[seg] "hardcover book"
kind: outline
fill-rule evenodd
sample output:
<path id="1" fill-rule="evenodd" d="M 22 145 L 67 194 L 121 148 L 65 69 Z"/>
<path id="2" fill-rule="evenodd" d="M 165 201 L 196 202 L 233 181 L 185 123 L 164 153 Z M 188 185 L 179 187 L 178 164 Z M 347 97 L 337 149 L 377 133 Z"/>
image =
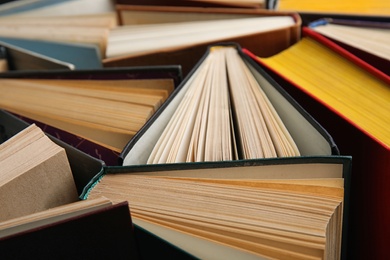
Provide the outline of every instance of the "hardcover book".
<path id="1" fill-rule="evenodd" d="M 161 103 L 155 96 L 166 93 L 156 87 L 167 87 L 171 91 L 182 81 L 180 66 L 171 66 L 157 66 L 122 68 L 116 68 L 96 70 L 57 71 L 50 72 L 46 71 L 20 72 L 4 73 L 0 75 L 3 87 L 7 89 L 7 84 L 21 84 L 25 86 L 27 91 L 40 92 L 39 97 L 45 99 L 57 96 L 60 100 L 53 103 L 53 109 L 51 113 L 39 113 L 37 109 L 32 110 L 29 104 L 25 110 L 20 107 L 35 101 L 31 99 L 23 103 L 18 99 L 7 108 L 30 123 L 37 123 L 45 132 L 57 137 L 67 143 L 88 154 L 102 160 L 108 165 L 117 165 L 119 154 L 130 139 L 132 135 L 125 135 L 122 129 L 120 132 L 107 129 L 101 129 L 101 125 L 94 127 L 85 123 L 91 123 L 91 117 L 78 123 L 65 118 L 58 118 L 54 115 L 59 112 L 55 107 L 62 106 L 62 113 L 67 111 L 70 113 L 74 106 L 65 106 L 70 95 L 79 98 L 87 98 L 85 102 L 103 107 L 114 101 L 114 95 L 121 93 L 116 100 L 118 104 L 126 102 L 140 108 L 142 103 L 147 101 L 149 96 L 150 101 L 144 108 L 148 110 L 153 109 Z M 107 120 L 116 115 L 115 122 L 108 124 L 111 128 L 121 122 L 130 123 L 141 118 L 138 116 L 129 118 L 130 112 L 126 116 L 115 107 L 111 107 L 116 111 L 107 116 Z M 87 112 L 93 107 L 81 107 L 73 117 L 80 117 L 82 111 Z M 35 108 L 46 106 L 50 103 L 37 101 Z M 4 97 L 3 102 L 9 102 L 14 96 Z M 19 92 L 22 98 L 26 98 L 26 92 Z M 128 92 L 127 96 L 131 95 L 131 97 L 123 98 L 124 92 Z M 121 120 L 116 120 L 123 115 Z M 86 92 L 88 88 L 92 90 Z M 80 93 L 84 90 L 84 94 Z"/>
<path id="2" fill-rule="evenodd" d="M 354 228 L 350 228 L 348 252 L 351 258 L 377 258 L 388 256 L 389 251 L 385 242 L 390 232 L 390 226 L 387 220 L 390 214 L 387 209 L 389 193 L 387 187 L 389 180 L 389 123 L 390 77 L 320 34 L 310 29 L 304 29 L 305 37 L 297 44 L 275 56 L 266 59 L 257 57 L 248 50 L 244 51 L 257 62 L 311 114 L 326 128 L 335 140 L 342 154 L 352 155 L 354 161 L 352 186 L 350 223 Z"/>

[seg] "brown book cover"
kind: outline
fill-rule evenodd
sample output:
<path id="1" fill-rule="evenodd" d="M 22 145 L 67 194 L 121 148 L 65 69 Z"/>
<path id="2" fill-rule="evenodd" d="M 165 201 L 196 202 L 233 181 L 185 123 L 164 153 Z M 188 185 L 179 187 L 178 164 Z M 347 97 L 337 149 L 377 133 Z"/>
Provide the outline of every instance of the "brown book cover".
<path id="1" fill-rule="evenodd" d="M 182 21 L 197 20 L 213 20 L 225 18 L 254 17 L 291 16 L 295 22 L 293 26 L 239 37 L 235 37 L 222 40 L 235 42 L 246 48 L 256 50 L 256 55 L 266 57 L 273 55 L 289 47 L 300 39 L 300 34 L 301 18 L 297 13 L 285 12 L 276 12 L 259 9 L 225 8 L 214 8 L 212 9 L 196 7 L 161 7 L 155 6 L 151 7 L 145 6 L 118 6 L 117 11 L 122 25 L 154 23 L 156 21 L 148 22 L 149 17 L 164 16 L 164 22 L 172 22 L 179 17 L 183 17 Z M 182 66 L 183 75 L 185 76 L 195 65 L 198 57 L 202 56 L 206 51 L 208 45 L 216 43 L 221 41 L 210 42 L 171 49 L 160 50 L 156 53 L 136 55 L 124 55 L 103 59 L 103 67 L 112 67 L 177 64 Z M 129 17 L 129 22 L 126 17 Z"/>

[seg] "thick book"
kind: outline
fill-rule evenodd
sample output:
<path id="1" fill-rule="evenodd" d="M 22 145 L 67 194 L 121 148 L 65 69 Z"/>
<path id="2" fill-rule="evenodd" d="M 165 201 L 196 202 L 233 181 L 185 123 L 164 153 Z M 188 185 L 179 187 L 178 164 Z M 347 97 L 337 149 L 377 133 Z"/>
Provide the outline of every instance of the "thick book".
<path id="1" fill-rule="evenodd" d="M 104 201 L 96 206 L 96 203 L 85 202 L 91 206 L 81 206 L 82 201 L 76 194 L 76 200 L 63 206 L 52 208 L 45 212 L 41 212 L 0 223 L 0 237 L 1 258 L 12 259 L 30 259 L 31 257 L 50 258 L 61 256 L 77 259 L 84 259 L 92 256 L 108 258 L 113 257 L 117 259 L 135 259 L 161 256 L 166 257 L 176 256 L 182 259 L 194 259 L 191 255 L 157 236 L 137 226 L 132 225 L 128 204 L 124 202 L 119 202 L 112 205 L 108 204 Z M 104 162 L 86 154 L 49 134 L 51 140 L 65 149 L 76 186 L 78 195 L 83 196 L 89 183 L 103 173 L 106 167 Z M 1 109 L 0 114 L 0 143 L 4 142 L 30 126 L 27 122 Z M 43 217 L 51 216 L 55 212 L 69 212 L 77 203 L 76 213 L 67 213 L 61 217 L 55 217 L 50 220 L 42 220 Z M 158 253 L 150 250 L 150 246 L 159 249 Z"/>
<path id="2" fill-rule="evenodd" d="M 107 167 L 102 175 L 91 181 L 83 198 L 90 200 L 103 195 L 112 200 L 127 200 L 131 209 L 133 222 L 138 231 L 147 231 L 143 236 L 151 233 L 198 259 L 267 259 L 271 258 L 284 259 L 301 259 L 313 257 L 324 259 L 345 259 L 344 250 L 347 239 L 349 190 L 351 158 L 347 156 L 339 156 L 315 157 L 276 158 L 234 161 L 224 162 L 184 163 L 161 165 L 149 165 L 114 167 Z"/>
<path id="3" fill-rule="evenodd" d="M 42 97 L 64 98 L 55 102 L 51 112 L 39 113 L 36 105 L 33 111 L 29 104 L 25 110 L 21 106 L 27 103 L 17 102 L 12 102 L 13 106 L 7 109 L 30 123 L 36 123 L 46 132 L 90 155 L 102 160 L 108 165 L 118 165 L 118 155 L 140 126 L 131 133 L 126 134 L 123 130 L 112 130 L 119 122 L 133 124 L 126 129 L 130 131 L 135 126 L 133 122 L 139 121 L 142 114 L 130 115 L 138 112 L 130 107 L 142 108 L 146 111 L 160 105 L 161 101 L 158 96 L 164 94 L 163 100 L 167 97 L 165 91 L 157 87 L 167 87 L 171 91 L 181 82 L 182 76 L 180 66 L 167 66 L 132 67 L 124 68 L 109 68 L 97 70 L 55 71 L 3 73 L 0 77 L 4 87 L 9 83 L 20 83 L 26 86 L 26 91 L 39 91 Z M 127 115 L 116 106 L 111 107 L 115 110 L 108 115 L 107 119 L 114 118 L 115 122 L 109 123 L 110 129 L 104 129 L 99 125 L 95 126 L 85 125 L 84 121 L 77 122 L 64 118 L 57 118 L 56 107 L 61 106 L 63 111 L 71 111 L 75 106 L 66 106 L 66 100 L 71 101 L 68 97 L 73 96 L 77 98 L 87 98 L 86 103 L 107 107 L 115 101 L 119 104 L 128 104 Z M 91 110 L 90 106 L 86 107 L 82 106 L 73 117 L 79 117 L 81 112 L 86 113 Z M 89 84 L 94 84 L 89 92 L 76 96 L 76 90 L 87 89 Z M 91 124 L 96 116 L 96 111 L 94 116 L 86 120 Z M 50 103 L 46 102 L 40 104 L 35 102 L 40 107 Z M 102 116 L 94 120 L 102 119 L 104 111 L 98 113 Z M 26 97 L 25 92 L 21 92 L 22 97 Z M 140 105 L 148 101 L 145 107 Z M 104 96 L 97 96 L 100 91 Z M 34 101 L 29 99 L 27 105 Z M 46 85 L 45 90 L 39 87 Z M 116 98 L 117 93 L 123 93 Z M 124 100 L 123 95 L 129 96 Z M 10 100 L 4 97 L 3 101 Z"/>
<path id="4" fill-rule="evenodd" d="M 253 61 L 241 53 L 240 47 L 232 42 L 219 45 L 211 46 L 191 72 L 165 102 L 130 141 L 120 155 L 124 165 L 140 165 L 148 163 L 154 164 L 159 161 L 164 164 L 163 159 L 159 160 L 158 156 L 174 158 L 172 162 L 191 161 L 198 157 L 202 160 L 212 160 L 214 151 L 219 153 L 215 160 L 230 160 L 246 158 L 285 157 L 321 155 L 327 156 L 338 154 L 338 149 L 332 138 L 324 128 L 293 99 Z M 246 150 L 253 152 L 249 157 L 245 157 Z M 227 154 L 232 157 L 223 157 Z M 230 150 L 225 153 L 225 148 Z M 260 155 L 263 150 L 264 154 Z"/>
<path id="5" fill-rule="evenodd" d="M 81 194 L 86 186 L 92 178 L 101 172 L 103 168 L 104 162 L 86 154 L 64 142 L 52 136 L 48 135 L 52 141 L 64 148 L 69 162 L 73 177 L 77 189 L 77 193 Z M 21 131 L 31 125 L 30 124 L 13 115 L 1 109 L 0 114 L 0 139 L 1 143 L 2 143 L 14 136 Z"/>
<path id="6" fill-rule="evenodd" d="M 247 48 L 258 47 L 258 56 L 270 56 L 286 48 L 300 39 L 300 30 L 301 20 L 297 13 L 276 12 L 254 9 L 245 10 L 232 8 L 221 8 L 213 9 L 194 7 L 189 8 L 159 7 L 151 10 L 142 6 L 127 6 L 118 11 L 123 26 L 112 29 L 108 39 L 107 56 L 103 61 L 103 66 L 108 67 L 150 65 L 175 64 L 182 65 L 183 75 L 187 75 L 196 63 L 198 57 L 206 51 L 208 45 L 223 41 L 234 41 Z M 129 40 L 134 43 L 132 45 L 126 44 Z"/>
<path id="7" fill-rule="evenodd" d="M 262 180 L 265 186 L 272 185 L 271 179 L 282 179 L 329 178 L 326 174 L 316 177 L 314 172 L 319 173 L 326 168 L 321 163 L 331 162 L 337 158 L 338 150 L 330 135 L 254 62 L 241 53 L 239 46 L 233 43 L 212 45 L 191 72 L 165 103 L 128 144 L 123 155 L 123 167 L 108 167 L 103 175 L 92 180 L 85 197 L 105 195 L 115 198 L 126 197 L 133 206 L 135 223 L 141 227 L 154 233 L 199 258 L 207 258 L 214 254 L 220 257 L 233 256 L 240 259 L 248 257 L 285 257 L 284 253 L 297 256 L 311 250 L 296 247 L 290 252 L 285 244 L 275 245 L 276 240 L 281 242 L 275 232 L 269 240 L 262 235 L 254 235 L 250 238 L 229 224 L 230 217 L 223 215 L 225 211 L 219 209 L 221 224 L 217 221 L 210 223 L 199 217 L 201 210 L 196 209 L 192 211 L 181 206 L 186 204 L 197 205 L 186 192 L 201 195 L 207 193 L 220 182 L 227 184 L 226 191 L 214 191 L 218 194 L 226 193 L 242 199 L 235 206 L 239 207 L 246 197 L 230 186 L 239 184 L 227 183 L 233 179 L 239 179 L 249 186 L 257 186 L 249 180 L 247 184 L 243 179 Z M 263 116 L 265 121 L 283 122 L 299 150 L 299 154 L 294 153 L 282 156 L 268 155 L 264 158 L 256 153 L 253 157 L 234 157 L 234 155 L 246 153 L 247 147 L 261 139 L 265 132 L 256 137 L 250 136 L 251 122 L 255 122 Z M 147 178 L 158 176 L 159 187 L 148 188 L 159 194 L 150 193 L 158 205 L 149 206 L 139 203 L 142 198 L 146 198 L 151 204 L 152 199 L 142 192 L 143 188 L 133 180 L 134 175 L 148 175 L 144 181 L 151 185 L 153 181 Z M 337 248 L 331 249 L 333 256 L 327 251 L 331 247 L 316 252 L 317 256 L 345 259 L 345 252 L 346 239 L 343 243 L 330 234 L 329 239 Z M 263 97 L 261 102 L 264 106 L 263 115 L 255 113 L 257 105 L 249 101 L 260 95 Z M 184 178 L 196 182 L 195 187 L 203 186 L 202 191 L 192 190 Z M 156 200 L 168 196 L 169 190 L 175 192 L 176 199 Z M 337 230 L 347 235 L 347 226 L 342 227 L 339 221 Z M 208 206 L 201 204 L 200 208 L 217 209 L 215 203 Z M 271 110 L 276 111 L 280 118 L 271 119 L 275 114 L 266 114 Z M 246 93 L 250 94 L 241 102 L 235 99 Z M 263 145 L 253 145 L 258 149 L 265 148 L 266 140 Z M 245 83 L 246 77 L 252 88 L 248 90 Z M 213 200 L 205 195 L 209 199 L 199 198 L 200 202 Z M 167 211 L 173 213 L 169 217 L 162 216 Z M 240 207 L 241 216 L 248 216 L 244 211 Z M 248 219 L 241 219 L 239 223 L 248 223 Z M 265 97 L 258 93 L 259 88 L 265 93 Z M 237 136 L 243 136 L 250 140 L 248 145 L 245 139 Z M 153 160 L 161 154 L 162 159 Z M 279 140 L 283 139 L 282 135 L 277 134 Z M 227 154 L 233 154 L 232 157 L 223 157 Z M 248 120 L 242 119 L 241 115 L 245 115 Z M 227 133 L 229 126 L 234 130 Z M 255 123 L 255 129 L 262 128 Z M 199 250 L 205 247 L 211 251 Z M 245 106 L 250 110 L 240 110 Z M 310 168 L 316 164 L 317 170 Z M 198 178 L 211 179 L 210 182 Z M 144 214 L 143 209 L 147 209 L 148 213 Z M 348 201 L 348 195 L 342 200 Z M 348 216 L 346 208 L 344 218 Z M 302 175 L 307 170 L 308 176 Z M 202 182 L 208 183 L 204 188 Z M 296 220 L 289 219 L 290 224 Z M 251 229 L 247 232 L 258 232 Z M 136 191 L 131 195 L 127 192 Z M 266 224 L 268 229 L 273 227 Z M 206 221 L 209 225 L 203 226 Z M 192 214 L 199 216 L 193 218 Z M 241 125 L 241 120 L 246 122 Z"/>
<path id="8" fill-rule="evenodd" d="M 78 196 L 76 187 L 65 150 L 50 140 L 39 127 L 35 125 L 31 125 L 0 145 L 0 193 L 2 208 L 0 215 L 0 221 L 5 221 L 14 218 L 19 217 L 62 205 L 68 204 L 77 200 Z"/>
<path id="9" fill-rule="evenodd" d="M 351 258 L 374 258 L 389 257 L 389 251 L 385 241 L 390 233 L 390 226 L 387 220 L 390 216 L 388 208 L 390 194 L 387 187 L 389 182 L 389 161 L 390 157 L 389 121 L 390 77 L 331 41 L 325 37 L 311 30 L 305 30 L 305 37 L 299 43 L 276 56 L 265 59 L 256 57 L 249 50 L 245 52 L 257 62 L 312 115 L 326 128 L 335 140 L 342 154 L 352 155 L 354 164 L 352 172 L 351 197 L 350 231 L 349 238 L 348 253 Z M 313 75 L 309 80 L 306 75 Z"/>

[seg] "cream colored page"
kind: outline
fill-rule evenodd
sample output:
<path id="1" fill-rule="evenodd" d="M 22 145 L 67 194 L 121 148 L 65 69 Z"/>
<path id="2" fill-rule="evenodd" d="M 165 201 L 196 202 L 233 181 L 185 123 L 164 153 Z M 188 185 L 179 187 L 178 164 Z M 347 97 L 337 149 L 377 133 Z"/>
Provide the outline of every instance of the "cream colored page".
<path id="1" fill-rule="evenodd" d="M 217 21 L 185 22 L 181 23 L 157 25 L 156 29 L 153 25 L 143 25 L 141 30 L 135 26 L 122 27 L 118 31 L 114 29 L 110 31 L 106 56 L 111 57 L 126 55 L 137 55 L 151 53 L 157 51 L 175 49 L 179 47 L 192 46 L 195 44 L 216 41 L 218 40 L 222 41 L 230 38 L 289 27 L 294 24 L 292 17 L 260 17 L 254 18 L 232 19 Z M 125 37 L 122 32 L 126 29 L 129 29 Z M 121 40 L 115 39 L 118 33 Z M 129 46 L 127 42 L 133 42 Z M 154 43 L 158 41 L 158 46 Z"/>
<path id="2" fill-rule="evenodd" d="M 333 39 L 347 44 L 354 47 L 382 58 L 390 61 L 390 29 L 386 29 L 367 27 L 368 28 L 361 27 L 349 26 L 333 24 L 327 24 L 324 26 L 318 26 L 311 28 L 314 30 L 324 35 Z M 370 37 L 364 37 L 368 35 Z"/>
<path id="3" fill-rule="evenodd" d="M 166 180 L 159 178 L 139 178 L 133 175 L 107 175 L 91 193 L 95 195 L 110 194 L 112 200 L 120 199 L 115 194 L 123 196 L 127 193 L 132 194 L 129 203 L 135 218 L 144 218 L 155 219 L 157 223 L 161 221 L 166 222 L 189 231 L 191 226 L 198 226 L 195 230 L 204 230 L 203 235 L 209 230 L 217 231 L 223 241 L 230 237 L 236 238 L 245 237 L 242 242 L 250 239 L 246 230 L 256 232 L 257 242 L 267 238 L 266 245 L 275 245 L 281 242 L 290 244 L 289 250 L 294 254 L 308 252 L 317 256 L 318 252 L 300 248 L 302 246 L 324 250 L 325 246 L 326 226 L 335 208 L 341 203 L 341 199 L 329 198 L 314 195 L 299 195 L 292 192 L 281 191 L 276 193 L 260 189 L 245 189 L 222 185 L 212 184 L 202 184 L 197 182 Z M 215 239 L 215 231 L 210 234 Z M 111 187 L 116 187 L 114 193 Z M 178 199 L 177 193 L 180 193 L 180 199 Z M 260 193 L 252 194 L 256 190 Z M 226 235 L 230 231 L 233 235 Z M 143 188 L 146 193 L 142 192 Z"/>
<path id="4" fill-rule="evenodd" d="M 154 148 L 149 156 L 148 163 L 165 163 L 169 161 L 176 157 L 176 150 L 172 148 L 177 145 L 181 141 L 179 133 L 185 128 L 187 123 L 190 116 L 188 115 L 189 111 L 195 112 L 194 109 L 194 102 L 198 102 L 191 97 L 201 88 L 197 88 L 204 80 L 205 76 L 207 72 L 207 64 L 202 65 L 204 66 L 199 67 L 198 73 L 195 73 L 193 78 L 192 78 L 185 84 L 190 84 L 181 102 L 170 120 L 168 124 L 165 128 Z"/>

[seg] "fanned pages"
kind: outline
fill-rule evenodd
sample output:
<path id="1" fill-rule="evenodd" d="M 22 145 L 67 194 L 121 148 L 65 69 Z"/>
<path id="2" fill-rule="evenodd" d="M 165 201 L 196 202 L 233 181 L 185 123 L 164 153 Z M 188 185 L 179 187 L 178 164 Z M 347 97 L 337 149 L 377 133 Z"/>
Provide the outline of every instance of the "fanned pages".
<path id="1" fill-rule="evenodd" d="M 157 52 L 173 50 L 179 48 L 194 46 L 194 45 L 220 41 L 225 41 L 232 38 L 246 36 L 262 32 L 266 32 L 290 27 L 294 25 L 294 18 L 287 16 L 276 16 L 274 17 L 253 17 L 247 18 L 184 22 L 160 24 L 128 25 L 118 27 L 111 29 L 108 38 L 106 57 L 136 56 L 148 54 Z"/>
<path id="2" fill-rule="evenodd" d="M 171 79 L 158 79 L 98 80 L 81 80 L 19 79 L 0 79 L 0 107 L 9 111 L 66 131 L 120 153 L 125 145 L 165 100 L 173 90 L 174 84 Z"/>
<path id="3" fill-rule="evenodd" d="M 88 199 L 105 196 L 114 201 L 127 200 L 131 209 L 133 222 L 201 259 L 239 259 L 338 259 L 341 251 L 341 241 L 342 235 L 344 186 L 342 177 L 329 177 L 316 178 L 309 169 L 310 165 L 301 165 L 301 173 L 307 174 L 308 178 L 299 179 L 288 171 L 274 170 L 267 180 L 261 169 L 249 169 L 245 172 L 245 166 L 217 169 L 199 169 L 153 172 L 134 172 L 107 174 L 91 189 Z M 195 243 L 196 239 L 204 242 L 203 246 Z M 271 178 L 277 175 L 286 179 Z M 231 256 L 225 252 L 234 252 Z"/>
<path id="4" fill-rule="evenodd" d="M 251 73 L 249 69 L 242 60 L 234 47 L 222 46 L 212 47 L 209 54 L 194 75 L 186 84 L 188 88 L 185 95 L 154 148 L 148 160 L 149 164 L 164 163 L 212 161 L 294 156 L 300 155 L 298 149 L 292 138 L 259 84 Z"/>

